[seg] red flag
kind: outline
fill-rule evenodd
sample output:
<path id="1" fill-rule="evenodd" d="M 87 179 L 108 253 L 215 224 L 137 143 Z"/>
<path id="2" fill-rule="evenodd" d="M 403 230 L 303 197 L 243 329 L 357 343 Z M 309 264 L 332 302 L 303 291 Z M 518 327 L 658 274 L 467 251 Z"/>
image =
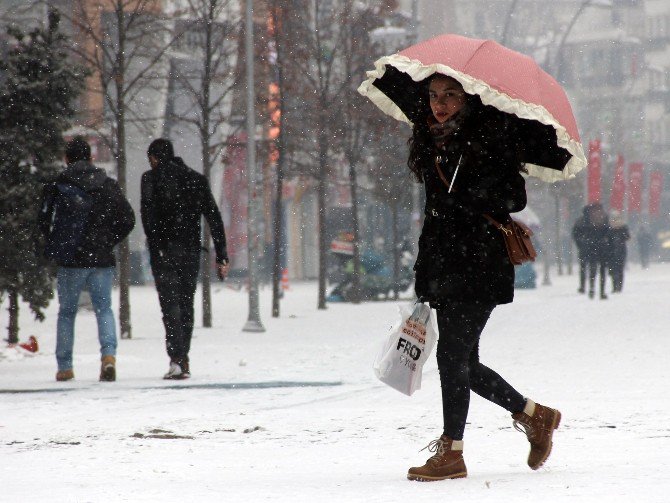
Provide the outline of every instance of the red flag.
<path id="1" fill-rule="evenodd" d="M 629 188 L 628 211 L 631 212 L 635 212 L 639 213 L 641 210 L 641 201 L 642 185 L 644 164 L 639 162 L 629 164 Z"/>
<path id="2" fill-rule="evenodd" d="M 663 185 L 663 173 L 659 171 L 653 171 L 650 175 L 649 200 L 649 216 L 658 216 L 660 212 L 660 202 Z"/>
<path id="3" fill-rule="evenodd" d="M 626 189 L 624 176 L 624 158 L 622 154 L 618 154 L 615 173 L 610 197 L 610 204 L 609 206 L 611 210 L 623 211 L 624 205 L 625 189 Z"/>
<path id="4" fill-rule="evenodd" d="M 588 203 L 599 202 L 601 194 L 601 160 L 600 156 L 601 150 L 601 144 L 600 140 L 595 140 L 590 142 L 589 143 L 589 157 L 588 168 L 587 195 Z"/>

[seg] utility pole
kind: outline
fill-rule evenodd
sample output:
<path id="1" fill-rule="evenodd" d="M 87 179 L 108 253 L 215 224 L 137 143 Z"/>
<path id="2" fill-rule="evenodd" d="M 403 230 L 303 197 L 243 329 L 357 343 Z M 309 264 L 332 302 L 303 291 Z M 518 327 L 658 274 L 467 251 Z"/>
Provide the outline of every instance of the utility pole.
<path id="1" fill-rule="evenodd" d="M 258 257 L 258 249 L 257 200 L 257 194 L 255 138 L 255 103 L 253 20 L 253 0 L 246 0 L 246 22 L 245 45 L 247 84 L 247 162 L 248 200 L 247 235 L 249 295 L 249 312 L 248 319 L 242 330 L 246 332 L 264 332 L 265 330 L 260 320 L 258 290 L 258 277 L 257 273 Z"/>

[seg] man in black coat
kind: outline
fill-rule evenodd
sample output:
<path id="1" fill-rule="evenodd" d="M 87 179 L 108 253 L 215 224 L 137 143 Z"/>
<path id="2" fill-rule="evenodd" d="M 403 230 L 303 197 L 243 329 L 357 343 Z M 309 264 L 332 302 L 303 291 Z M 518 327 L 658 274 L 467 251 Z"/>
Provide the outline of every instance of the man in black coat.
<path id="1" fill-rule="evenodd" d="M 583 279 L 588 269 L 589 290 L 588 294 L 591 299 L 595 297 L 595 278 L 599 272 L 600 298 L 607 299 L 605 288 L 606 272 L 608 265 L 607 261 L 610 247 L 609 237 L 610 233 L 610 228 L 607 216 L 601 203 L 595 202 L 586 206 L 583 210 L 583 218 L 578 221 L 573 229 L 573 237 L 579 250 L 580 264 L 580 294 L 584 291 Z"/>
<path id="2" fill-rule="evenodd" d="M 579 273 L 579 293 L 585 293 L 586 278 L 587 272 L 587 263 L 586 256 L 587 240 L 589 221 L 589 212 L 592 207 L 587 205 L 582 210 L 582 216 L 577 219 L 572 230 L 572 236 L 578 251 Z"/>
<path id="3" fill-rule="evenodd" d="M 206 178 L 188 167 L 181 158 L 175 157 L 172 143 L 165 139 L 157 139 L 150 144 L 147 154 L 152 169 L 143 174 L 141 182 L 141 216 L 150 254 L 150 260 L 161 307 L 166 334 L 166 346 L 170 361 L 169 371 L 165 374 L 164 379 L 184 379 L 190 377 L 189 354 L 194 321 L 193 306 L 198 274 L 201 245 L 201 215 L 207 220 L 215 246 L 217 271 L 220 278 L 224 279 L 229 269 L 225 233 L 222 219 Z"/>
<path id="4" fill-rule="evenodd" d="M 116 380 L 115 361 L 117 342 L 114 317 L 111 307 L 111 295 L 115 269 L 114 246 L 123 240 L 134 227 L 135 219 L 131 206 L 123 195 L 117 182 L 107 176 L 105 172 L 91 164 L 91 150 L 89 144 L 81 137 L 76 137 L 67 144 L 65 154 L 67 167 L 57 178 L 55 182 L 45 186 L 38 223 L 46 239 L 45 255 L 58 265 L 57 284 L 59 304 L 56 355 L 58 366 L 57 381 L 66 381 L 74 378 L 73 361 L 74 326 L 80 293 L 85 288 L 89 291 L 97 319 L 102 365 L 101 363 L 100 381 L 112 381 Z"/>

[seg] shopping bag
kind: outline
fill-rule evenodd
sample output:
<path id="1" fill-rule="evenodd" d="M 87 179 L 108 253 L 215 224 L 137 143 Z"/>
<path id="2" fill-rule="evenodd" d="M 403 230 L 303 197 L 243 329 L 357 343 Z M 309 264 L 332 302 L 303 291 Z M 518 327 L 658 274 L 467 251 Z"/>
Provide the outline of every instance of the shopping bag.
<path id="1" fill-rule="evenodd" d="M 373 367 L 376 376 L 383 382 L 393 388 L 407 395 L 411 395 L 416 390 L 421 388 L 422 369 L 429 356 L 436 341 L 437 335 L 430 320 L 431 310 L 427 304 L 417 303 L 412 306 L 400 306 L 400 320 L 392 329 L 375 359 Z"/>

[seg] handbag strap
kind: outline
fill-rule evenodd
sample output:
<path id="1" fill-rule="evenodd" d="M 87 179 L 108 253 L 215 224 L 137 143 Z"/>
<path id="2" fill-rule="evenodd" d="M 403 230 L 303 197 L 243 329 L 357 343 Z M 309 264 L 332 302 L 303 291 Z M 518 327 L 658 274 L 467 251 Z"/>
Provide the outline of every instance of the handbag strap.
<path id="1" fill-rule="evenodd" d="M 505 233 L 507 235 L 511 234 L 512 232 L 511 230 L 505 227 L 505 226 L 494 219 L 488 214 L 487 215 L 486 213 L 482 215 L 493 225 L 498 229 Z"/>
<path id="2" fill-rule="evenodd" d="M 435 157 L 435 166 L 439 176 L 444 185 L 448 188 L 448 192 L 451 192 L 452 188 L 462 160 L 462 154 L 461 154 L 458 161 L 452 177 L 451 183 L 448 182 L 444 174 L 439 165 L 439 157 Z"/>
<path id="3" fill-rule="evenodd" d="M 445 186 L 450 187 L 450 185 L 446 179 L 446 178 L 444 174 L 439 165 L 439 161 L 437 156 L 435 159 L 435 166 L 439 176 Z"/>

